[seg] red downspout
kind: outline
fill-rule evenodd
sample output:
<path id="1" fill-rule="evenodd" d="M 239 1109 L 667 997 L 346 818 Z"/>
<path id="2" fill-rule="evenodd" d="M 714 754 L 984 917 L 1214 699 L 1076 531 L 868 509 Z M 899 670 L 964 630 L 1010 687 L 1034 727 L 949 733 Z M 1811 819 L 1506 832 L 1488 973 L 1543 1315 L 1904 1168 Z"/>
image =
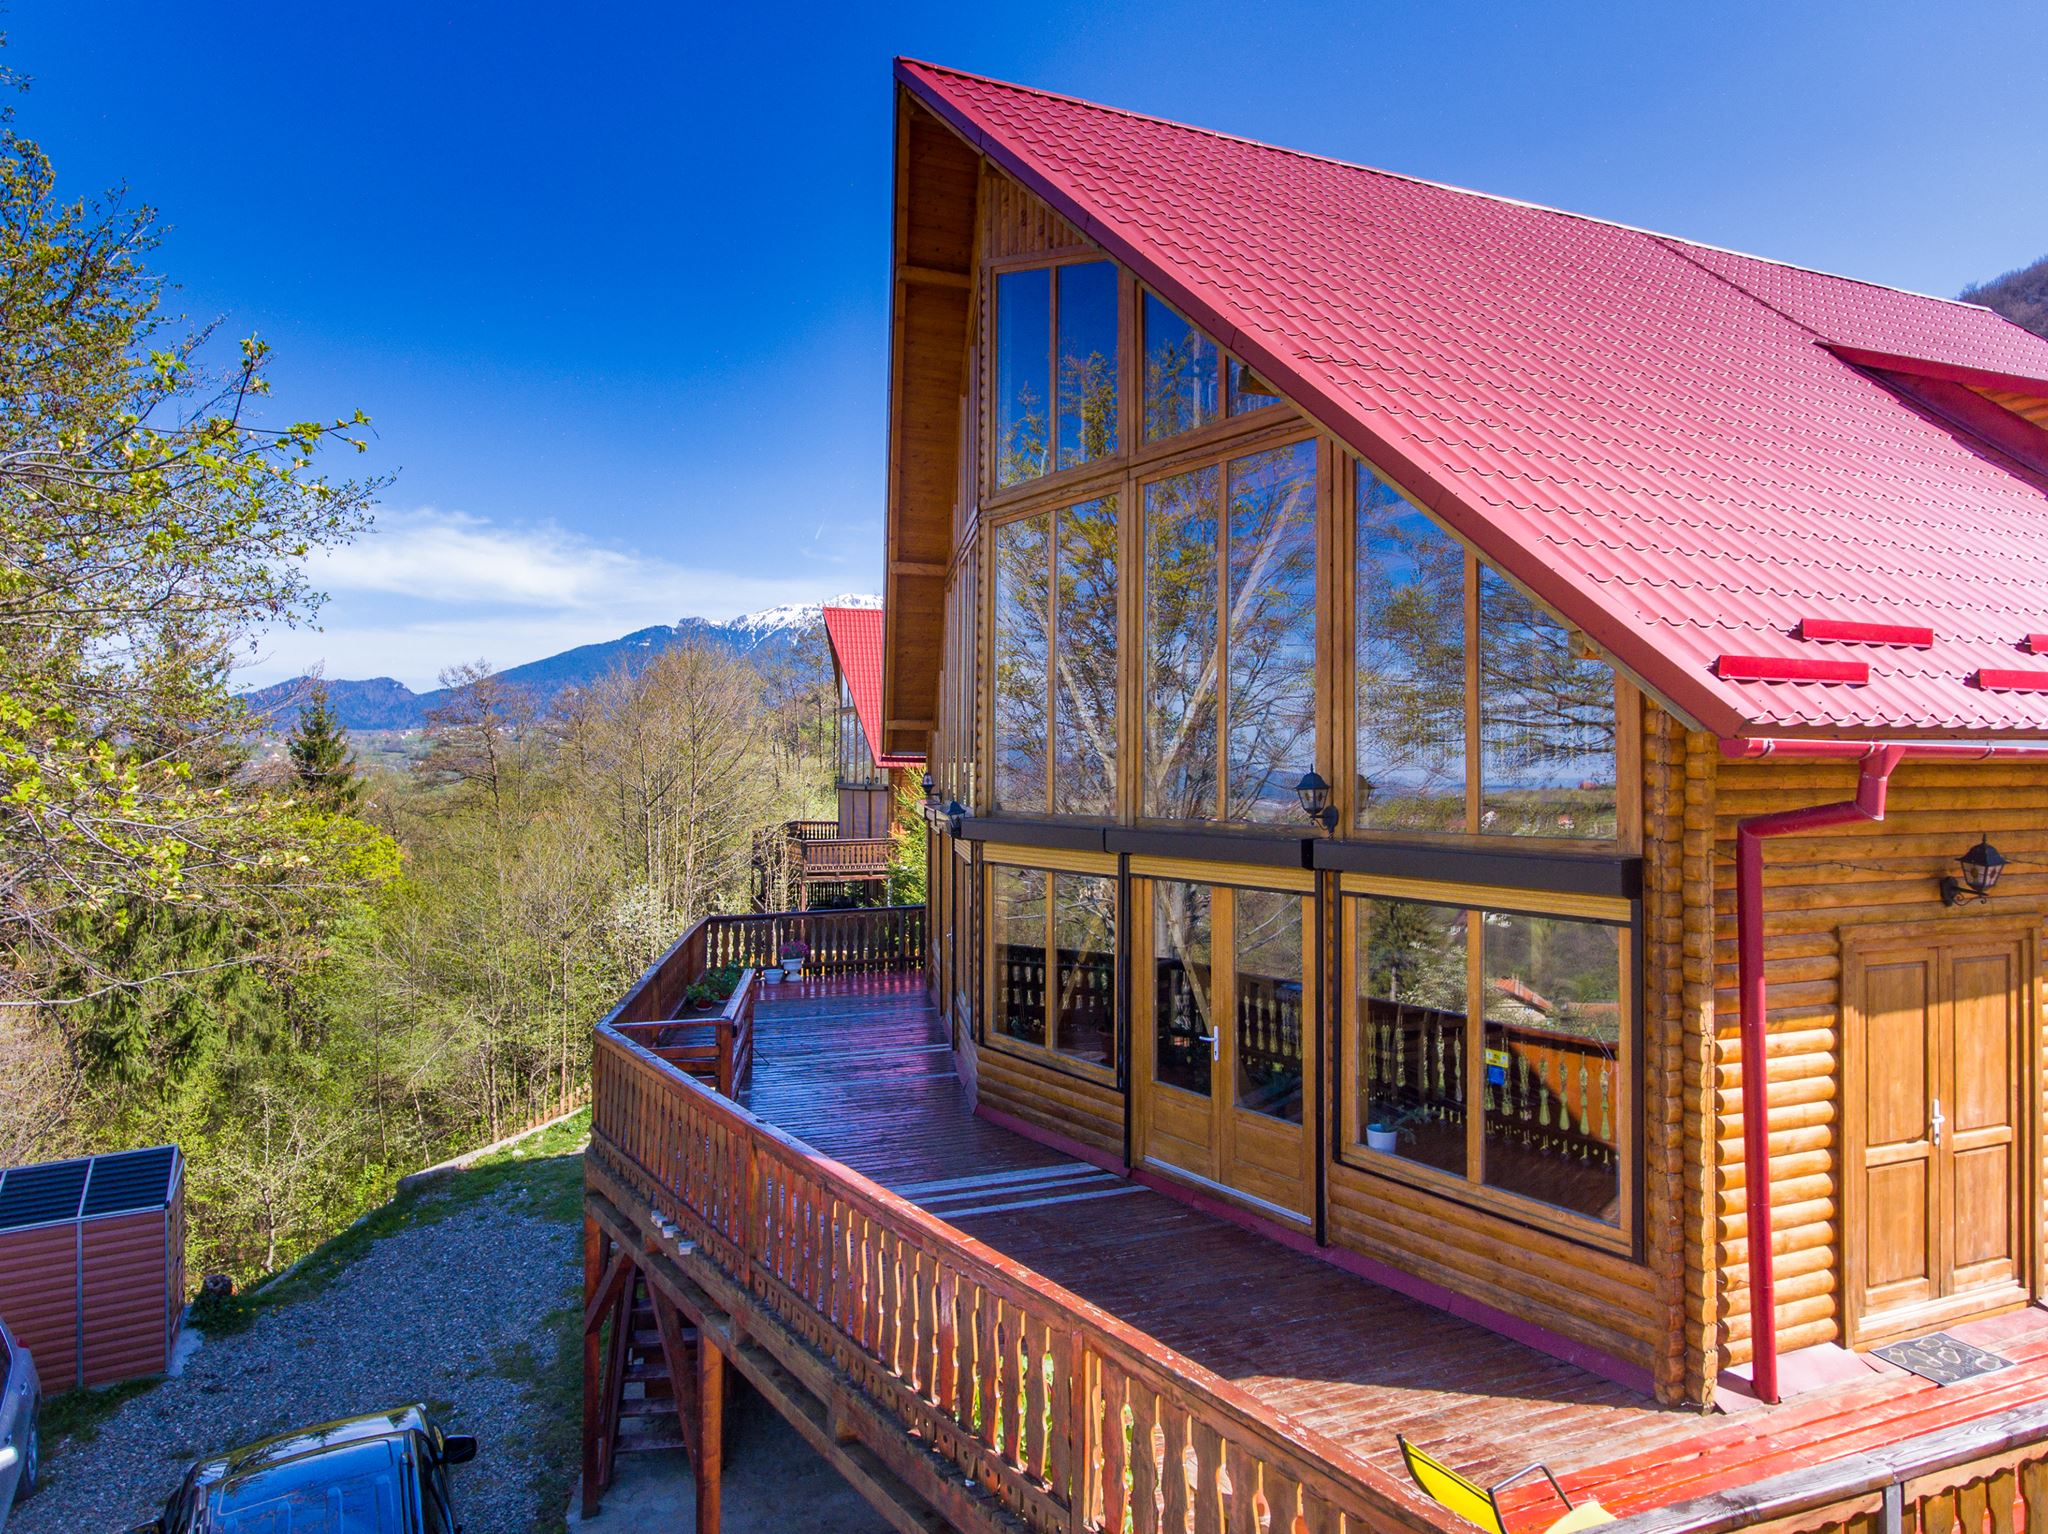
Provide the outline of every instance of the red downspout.
<path id="1" fill-rule="evenodd" d="M 1768 1148 L 1767 1001 L 1762 920 L 1762 839 L 1862 821 L 1883 821 L 1889 777 L 1903 759 L 2048 758 L 2048 746 L 2013 746 L 1956 742 L 1869 742 L 1842 740 L 1731 739 L 1720 742 L 1723 755 L 1731 760 L 1769 756 L 1857 760 L 1861 769 L 1854 799 L 1749 817 L 1738 823 L 1736 833 L 1736 905 L 1745 1175 L 1753 1386 L 1758 1399 L 1775 1404 L 1780 1399 L 1775 1319 L 1775 1278 Z"/>

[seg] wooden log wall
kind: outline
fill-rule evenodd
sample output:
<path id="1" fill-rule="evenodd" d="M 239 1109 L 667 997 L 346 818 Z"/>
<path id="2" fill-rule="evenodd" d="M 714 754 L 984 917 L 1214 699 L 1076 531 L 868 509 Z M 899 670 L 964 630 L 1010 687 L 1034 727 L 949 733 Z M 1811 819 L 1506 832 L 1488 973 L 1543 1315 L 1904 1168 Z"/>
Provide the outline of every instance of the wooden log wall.
<path id="1" fill-rule="evenodd" d="M 1840 1306 L 1842 957 L 1844 936 L 1859 927 L 1924 922 L 1965 926 L 1973 920 L 2027 916 L 2037 932 L 2048 909 L 2048 766 L 2018 762 L 1904 762 L 1892 776 L 1885 821 L 1764 842 L 1764 938 L 1768 986 L 1771 1171 L 1779 1351 L 1842 1340 Z M 1855 765 L 1765 759 L 1716 765 L 1713 781 L 1716 1060 L 1713 1074 L 1718 1262 L 1724 1365 L 1750 1358 L 1741 1109 L 1742 1060 L 1738 1032 L 1734 860 L 1735 826 L 1750 815 L 1853 797 Z M 2012 861 L 1989 904 L 1946 910 L 1939 901 L 1938 882 L 1982 833 Z M 2043 996 L 2037 979 L 2033 1008 L 2034 1047 L 2022 1056 L 2040 1073 Z M 2036 1134 L 2033 1195 L 2037 1208 L 2043 1189 Z"/>
<path id="2" fill-rule="evenodd" d="M 1072 1139 L 1121 1162 L 1124 1148 L 1125 1093 L 1098 1081 L 1032 1059 L 991 1040 L 980 1048 L 976 1061 L 978 1101 L 1023 1121 Z"/>

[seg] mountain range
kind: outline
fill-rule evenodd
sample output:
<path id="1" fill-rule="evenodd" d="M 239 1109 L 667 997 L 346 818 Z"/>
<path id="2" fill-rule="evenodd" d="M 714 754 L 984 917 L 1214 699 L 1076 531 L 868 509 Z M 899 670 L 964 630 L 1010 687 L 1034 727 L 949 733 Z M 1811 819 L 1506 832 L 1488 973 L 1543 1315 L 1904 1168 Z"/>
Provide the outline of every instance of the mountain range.
<path id="1" fill-rule="evenodd" d="M 879 596 L 847 593 L 823 604 L 784 604 L 722 622 L 687 616 L 674 625 L 645 628 L 609 641 L 578 647 L 496 673 L 502 681 L 523 688 L 542 704 L 621 669 L 636 673 L 664 650 L 692 640 L 772 665 L 795 657 L 802 642 L 821 625 L 823 606 L 880 607 Z M 360 731 L 405 730 L 424 726 L 429 712 L 448 701 L 450 688 L 419 693 L 389 676 L 359 680 L 324 680 L 329 703 L 343 727 Z M 274 719 L 276 728 L 288 728 L 316 678 L 301 676 L 242 695 L 251 708 Z"/>

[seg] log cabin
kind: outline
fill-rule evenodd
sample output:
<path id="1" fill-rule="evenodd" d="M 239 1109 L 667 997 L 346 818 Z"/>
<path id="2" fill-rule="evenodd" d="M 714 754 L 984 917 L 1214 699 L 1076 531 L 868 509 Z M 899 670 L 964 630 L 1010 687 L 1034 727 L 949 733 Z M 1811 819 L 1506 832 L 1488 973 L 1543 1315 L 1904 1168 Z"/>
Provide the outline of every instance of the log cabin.
<path id="1" fill-rule="evenodd" d="M 762 1390 L 814 1368 L 784 1413 L 875 1500 L 962 1528 L 1416 1530 L 1442 1521 L 1391 1471 L 1394 1434 L 1426 1438 L 1482 1476 L 1541 1454 L 1646 1529 L 1952 1527 L 2048 1516 L 2041 939 L 2048 865 L 2048 344 L 1982 309 L 924 65 L 898 61 L 880 753 L 927 756 L 930 883 L 915 1004 L 873 977 L 766 1005 L 755 1088 L 744 1108 L 682 1095 L 600 1029 L 588 1278 L 635 1259 Z M 2004 1348 L 1996 1387 L 1942 1386 L 1874 1350 L 1931 1335 Z M 831 1087 L 802 1061 L 855 1044 Z M 944 1089 L 905 1069 L 946 1057 Z"/>

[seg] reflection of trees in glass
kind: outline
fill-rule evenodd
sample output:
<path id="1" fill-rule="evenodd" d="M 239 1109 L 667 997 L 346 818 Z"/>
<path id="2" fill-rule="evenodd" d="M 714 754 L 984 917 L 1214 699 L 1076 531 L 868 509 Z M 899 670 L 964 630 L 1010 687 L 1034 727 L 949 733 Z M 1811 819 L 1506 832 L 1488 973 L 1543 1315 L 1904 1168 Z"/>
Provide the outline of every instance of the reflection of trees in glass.
<path id="1" fill-rule="evenodd" d="M 1118 616 L 1117 596 L 1118 508 L 1113 496 L 1059 510 L 1055 518 L 1056 609 L 1053 689 L 1054 720 L 1052 808 L 1055 813 L 1108 816 L 1114 812 L 1116 787 Z"/>
<path id="2" fill-rule="evenodd" d="M 1484 924 L 1487 989 L 1485 1012 L 1487 1021 L 1567 1033 L 1602 1043 L 1611 1055 L 1620 1038 L 1620 928 L 1600 923 L 1514 914 L 1489 913 Z"/>
<path id="3" fill-rule="evenodd" d="M 1047 472 L 1051 439 L 1050 403 L 1051 270 L 1039 268 L 999 273 L 996 283 L 996 339 L 994 420 L 996 484 L 1007 488 Z"/>
<path id="4" fill-rule="evenodd" d="M 1182 818 L 1212 818 L 1217 812 L 1218 644 L 1219 574 L 1217 556 L 1221 470 L 1212 466 L 1146 486 L 1144 811 L 1149 815 Z"/>
<path id="5" fill-rule="evenodd" d="M 1224 705 L 1228 739 L 1226 819 L 1291 821 L 1299 816 L 1293 785 L 1313 762 L 1316 694 L 1314 689 L 1316 465 L 1312 441 L 1234 459 L 1229 466 L 1229 546 L 1226 698 Z"/>
<path id="6" fill-rule="evenodd" d="M 1295 1123 L 1301 1122 L 1303 1105 L 1301 897 L 1287 892 L 1241 889 L 1233 891 L 1234 916 L 1236 1101 L 1241 1107 Z"/>
<path id="7" fill-rule="evenodd" d="M 1362 937 L 1366 997 L 1405 1006 L 1460 1013 L 1466 1011 L 1468 978 L 1465 955 L 1465 911 L 1409 901 L 1373 900 L 1360 903 L 1364 921 Z"/>
<path id="8" fill-rule="evenodd" d="M 1496 833 L 1611 838 L 1615 833 L 1616 782 L 1614 677 L 1606 663 L 1580 657 L 1573 636 L 1497 573 L 1482 567 L 1479 590 L 1479 627 L 1482 829 Z"/>
<path id="9" fill-rule="evenodd" d="M 1229 398 L 1229 414 L 1235 417 L 1280 404 L 1280 396 L 1251 369 L 1233 357 L 1228 364 Z"/>
<path id="10" fill-rule="evenodd" d="M 1204 884 L 1162 880 L 1154 883 L 1154 987 L 1155 1079 L 1206 1096 L 1211 1092 L 1211 1048 L 1205 1036 L 1215 1033 L 1211 978 L 1211 890 Z"/>
<path id="11" fill-rule="evenodd" d="M 1046 805 L 1049 554 L 1047 513 L 999 525 L 994 531 L 995 567 L 993 664 L 993 796 L 996 808 L 1042 813 Z"/>
<path id="12" fill-rule="evenodd" d="M 990 872 L 993 911 L 991 923 L 995 954 L 997 1000 L 995 1021 L 998 1031 L 1029 1043 L 1044 1044 L 1046 1036 L 1046 986 L 1045 957 L 1047 874 L 1038 870 L 998 867 Z"/>
<path id="13" fill-rule="evenodd" d="M 1218 345 L 1159 300 L 1147 293 L 1143 301 L 1144 392 L 1143 396 L 1144 440 L 1158 441 L 1220 419 Z"/>
<path id="14" fill-rule="evenodd" d="M 1464 550 L 1362 462 L 1356 473 L 1356 678 L 1357 822 L 1360 826 L 1458 830 L 1465 826 Z"/>
<path id="15" fill-rule="evenodd" d="M 1392 1154 L 1461 1175 L 1466 1167 L 1467 1084 L 1472 1070 L 1467 1054 L 1468 971 L 1466 965 L 1467 914 L 1464 909 L 1378 899 L 1357 902 L 1360 990 L 1357 1002 L 1359 1126 L 1395 1132 Z"/>
<path id="16" fill-rule="evenodd" d="M 1053 875 L 1053 938 L 1057 967 L 1054 1048 L 1061 1053 L 1103 1065 L 1114 1064 L 1116 880 L 1102 876 L 1059 873 Z"/>
<path id="17" fill-rule="evenodd" d="M 1058 387 L 1058 467 L 1067 468 L 1097 460 L 1117 450 L 1118 335 L 1117 272 L 1113 262 L 1089 262 L 1058 267 L 1058 335 L 1056 351 Z"/>

